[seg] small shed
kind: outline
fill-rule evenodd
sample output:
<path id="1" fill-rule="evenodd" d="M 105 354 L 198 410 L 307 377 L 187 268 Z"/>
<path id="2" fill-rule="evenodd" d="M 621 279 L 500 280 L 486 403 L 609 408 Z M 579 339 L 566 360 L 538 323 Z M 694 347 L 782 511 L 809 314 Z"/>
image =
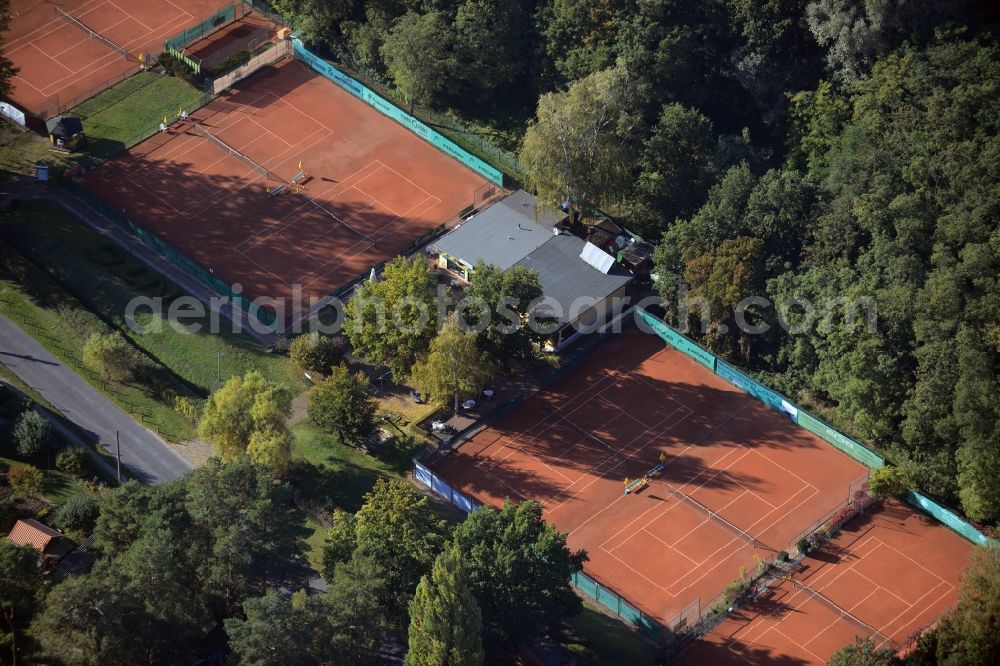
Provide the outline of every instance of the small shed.
<path id="1" fill-rule="evenodd" d="M 34 519 L 20 519 L 15 524 L 8 536 L 8 540 L 18 546 L 30 546 L 44 555 L 52 541 L 62 536 L 61 532 L 45 525 Z"/>
<path id="2" fill-rule="evenodd" d="M 52 144 L 56 149 L 74 150 L 83 145 L 86 141 L 81 119 L 74 116 L 58 116 L 46 121 L 46 129 Z"/>

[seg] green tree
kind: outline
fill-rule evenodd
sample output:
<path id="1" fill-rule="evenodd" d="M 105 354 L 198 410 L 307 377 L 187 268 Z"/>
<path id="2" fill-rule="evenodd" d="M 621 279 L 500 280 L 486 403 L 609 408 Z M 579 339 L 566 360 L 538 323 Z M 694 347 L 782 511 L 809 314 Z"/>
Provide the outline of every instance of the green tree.
<path id="1" fill-rule="evenodd" d="M 650 137 L 645 144 L 642 159 L 641 188 L 668 222 L 676 218 L 689 216 L 703 203 L 713 179 L 714 171 L 713 158 L 716 142 L 712 122 L 696 110 L 674 103 L 664 107 Z"/>
<path id="2" fill-rule="evenodd" d="M 476 331 L 462 331 L 455 319 L 451 317 L 433 340 L 427 358 L 417 362 L 412 371 L 411 382 L 415 388 L 435 402 L 445 403 L 451 398 L 456 415 L 458 411 L 460 396 L 478 395 L 486 385 L 491 375 L 491 363 L 488 355 L 479 349 Z"/>
<path id="3" fill-rule="evenodd" d="M 910 464 L 905 464 L 901 466 L 888 466 L 878 469 L 872 470 L 869 479 L 871 496 L 877 499 L 892 497 L 900 497 L 917 488 L 914 470 Z"/>
<path id="4" fill-rule="evenodd" d="M 388 619 L 393 622 L 402 622 L 407 606 L 421 576 L 428 572 L 443 543 L 447 528 L 445 523 L 434 515 L 430 508 L 428 499 L 404 481 L 380 479 L 366 496 L 363 506 L 355 515 L 355 556 L 372 559 L 384 568 L 386 593 L 382 595 Z M 343 566 L 338 565 L 335 574 Z"/>
<path id="5" fill-rule="evenodd" d="M 605 0 L 555 0 L 550 3 L 541 3 L 538 19 L 544 39 L 544 47 L 547 56 L 554 61 L 555 66 L 565 81 L 578 80 L 607 67 L 613 63 L 613 47 L 615 36 L 616 3 Z"/>
<path id="6" fill-rule="evenodd" d="M 306 371 L 313 371 L 325 374 L 329 371 L 331 367 L 339 363 L 343 356 L 343 349 L 337 339 L 319 335 L 316 331 L 309 334 L 301 335 L 293 340 L 289 348 L 289 356 L 296 365 Z"/>
<path id="7" fill-rule="evenodd" d="M 894 651 L 890 648 L 877 648 L 871 638 L 858 636 L 854 644 L 846 646 L 833 655 L 828 662 L 829 666 L 891 666 L 896 663 Z"/>
<path id="8" fill-rule="evenodd" d="M 501 510 L 482 508 L 472 513 L 455 529 L 452 542 L 464 566 L 483 617 L 484 628 L 491 639 L 504 642 L 529 639 L 555 629 L 564 618 L 580 612 L 583 604 L 571 586 L 571 576 L 580 571 L 587 558 L 585 551 L 570 551 L 566 544 L 566 535 L 543 521 L 541 504 L 531 501 L 515 504 L 507 501 Z"/>
<path id="9" fill-rule="evenodd" d="M 69 666 L 183 663 L 193 658 L 195 640 L 208 626 L 208 618 L 201 613 L 193 625 L 191 615 L 192 600 L 182 584 L 156 573 L 170 568 L 170 562 L 143 560 L 149 565 L 145 572 L 156 576 L 145 580 L 134 578 L 128 572 L 118 573 L 99 565 L 91 573 L 69 578 L 55 586 L 31 626 L 31 632 L 45 654 Z M 161 549 L 154 554 L 162 556 L 167 553 Z"/>
<path id="10" fill-rule="evenodd" d="M 3 661 L 16 665 L 22 658 L 23 646 L 18 642 L 21 634 L 35 611 L 42 581 L 37 552 L 29 546 L 17 546 L 5 539 L 0 539 L 0 653 L 5 655 Z"/>
<path id="11" fill-rule="evenodd" d="M 522 86 L 527 72 L 527 59 L 521 51 L 532 36 L 531 12 L 533 3 L 523 0 L 466 0 L 458 6 L 455 17 L 455 52 L 459 64 L 453 77 L 463 79 L 472 103 L 481 104 L 505 94 L 510 94 L 512 87 Z"/>
<path id="12" fill-rule="evenodd" d="M 145 517 L 153 513 L 155 504 L 154 498 L 155 494 L 163 491 L 146 488 L 133 479 L 101 495 L 99 499 L 99 514 L 95 527 L 95 543 L 102 551 L 110 553 L 124 552 L 141 534 Z"/>
<path id="13" fill-rule="evenodd" d="M 349 561 L 356 547 L 356 537 L 354 515 L 348 512 L 337 509 L 333 511 L 331 518 L 331 525 L 327 532 L 324 542 L 323 551 L 323 562 L 324 574 L 327 579 L 332 579 L 336 568 L 338 564 Z"/>
<path id="14" fill-rule="evenodd" d="M 12 489 L 21 496 L 28 497 L 37 497 L 41 495 L 44 485 L 44 473 L 39 469 L 30 465 L 13 465 L 8 470 L 7 475 L 8 481 Z"/>
<path id="15" fill-rule="evenodd" d="M 575 82 L 564 92 L 547 93 L 539 99 L 535 120 L 527 129 L 519 156 L 529 184 L 544 204 L 554 205 L 567 200 L 603 205 L 621 198 L 631 187 L 630 178 L 635 151 L 632 144 L 635 139 L 638 120 L 634 111 L 634 95 L 627 71 L 619 67 L 599 71 Z"/>
<path id="16" fill-rule="evenodd" d="M 199 428 L 199 435 L 212 442 L 218 455 L 224 460 L 231 461 L 247 451 L 252 439 L 257 433 L 256 445 L 252 454 L 257 456 L 260 462 L 287 461 L 287 456 L 274 450 L 271 445 L 282 445 L 289 441 L 285 422 L 290 413 L 290 400 L 284 387 L 268 381 L 258 371 L 249 371 L 243 376 L 232 377 L 207 399 Z"/>
<path id="17" fill-rule="evenodd" d="M 86 367 L 94 372 L 101 374 L 106 380 L 120 382 L 127 380 L 133 375 L 137 365 L 134 351 L 119 330 L 108 333 L 94 332 L 87 340 L 83 349 L 83 362 Z"/>
<path id="18" fill-rule="evenodd" d="M 362 372 L 352 374 L 344 364 L 331 368 L 329 376 L 316 385 L 309 393 L 308 413 L 310 418 L 323 429 L 336 435 L 343 444 L 360 446 L 375 429 L 374 420 L 377 404 L 368 393 L 369 382 Z"/>
<path id="19" fill-rule="evenodd" d="M 321 628 L 322 641 L 318 653 L 322 662 L 351 665 L 375 662 L 374 656 L 385 624 L 384 617 L 385 609 L 393 603 L 391 587 L 387 584 L 387 569 L 383 564 L 370 557 L 355 553 L 350 560 L 337 567 L 326 593 L 319 598 L 316 607 L 316 612 L 327 624 Z"/>
<path id="20" fill-rule="evenodd" d="M 269 666 L 283 664 L 293 665 L 315 663 L 310 648 L 313 637 L 309 614 L 303 609 L 294 608 L 291 600 L 275 590 L 268 590 L 264 597 L 250 598 L 242 605 L 245 619 L 228 618 L 223 621 L 230 646 L 243 666 Z"/>
<path id="21" fill-rule="evenodd" d="M 984 666 L 997 663 L 1000 658 L 1000 635 L 996 630 L 1000 617 L 1000 547 L 990 545 L 977 548 L 973 553 L 962 579 L 959 591 L 959 600 L 953 613 L 944 620 L 937 632 L 937 663 L 943 666 Z"/>
<path id="22" fill-rule="evenodd" d="M 211 596 L 213 606 L 223 615 L 230 615 L 248 598 L 261 595 L 269 571 L 280 570 L 304 576 L 304 545 L 301 527 L 302 516 L 294 508 L 287 488 L 274 483 L 267 469 L 245 457 L 227 464 L 215 459 L 189 473 L 178 491 L 183 510 L 178 539 L 188 544 L 187 565 L 200 583 L 203 592 Z"/>
<path id="23" fill-rule="evenodd" d="M 63 530 L 72 530 L 84 532 L 89 532 L 95 527 L 99 514 L 99 508 L 96 502 L 88 495 L 80 493 L 71 497 L 56 511 L 56 524 Z"/>
<path id="24" fill-rule="evenodd" d="M 65 473 L 78 477 L 82 477 L 87 469 L 88 461 L 88 456 L 86 451 L 80 446 L 70 445 L 58 451 L 56 455 L 56 468 Z"/>
<path id="25" fill-rule="evenodd" d="M 443 13 L 432 11 L 422 15 L 415 12 L 408 12 L 396 21 L 381 48 L 381 52 L 388 74 L 408 102 L 435 105 L 456 70 L 457 65 L 452 49 L 454 30 Z"/>
<path id="26" fill-rule="evenodd" d="M 406 666 L 436 666 L 443 663 L 458 666 L 480 666 L 484 660 L 481 613 L 472 593 L 458 552 L 453 548 L 447 548 L 435 560 L 431 573 L 421 579 L 410 605 L 410 620 L 408 636 L 408 651 L 404 662 Z"/>
<path id="27" fill-rule="evenodd" d="M 818 43 L 827 48 L 827 61 L 831 69 L 850 81 L 863 75 L 879 56 L 891 50 L 907 39 L 924 37 L 943 22 L 968 20 L 972 3 L 968 0 L 911 0 L 907 2 L 894 2 L 890 0 L 869 0 L 861 3 L 850 0 L 814 0 L 807 5 L 806 17 L 809 27 Z"/>
<path id="28" fill-rule="evenodd" d="M 418 357 L 426 352 L 436 332 L 438 313 L 436 299 L 437 276 L 432 267 L 420 258 L 409 259 L 398 257 L 386 266 L 379 280 L 363 282 L 345 306 L 344 332 L 355 352 L 374 364 L 389 367 L 397 378 L 406 378 Z"/>
<path id="29" fill-rule="evenodd" d="M 16 443 L 18 454 L 27 458 L 33 457 L 48 449 L 52 445 L 54 438 L 53 428 L 49 420 L 33 409 L 24 410 L 15 423 L 12 435 Z"/>
<path id="30" fill-rule="evenodd" d="M 537 345 L 545 337 L 527 325 L 532 304 L 543 296 L 537 272 L 527 267 L 516 265 L 504 270 L 499 267 L 480 263 L 475 267 L 468 286 L 463 293 L 463 319 L 469 327 L 480 331 L 478 335 L 479 346 L 490 355 L 495 363 L 502 363 L 507 367 L 511 358 L 526 360 L 533 358 Z M 481 317 L 488 317 L 488 322 L 484 324 Z"/>

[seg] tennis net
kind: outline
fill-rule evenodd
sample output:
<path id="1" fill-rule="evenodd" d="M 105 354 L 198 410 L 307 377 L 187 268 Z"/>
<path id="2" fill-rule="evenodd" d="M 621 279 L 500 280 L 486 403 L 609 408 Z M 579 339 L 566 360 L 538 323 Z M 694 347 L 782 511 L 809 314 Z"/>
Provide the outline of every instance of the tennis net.
<path id="1" fill-rule="evenodd" d="M 229 154 L 241 160 L 269 180 L 277 180 L 282 182 L 286 182 L 253 160 L 241 153 L 207 130 L 198 123 L 194 123 L 194 127 L 197 132 L 214 143 Z"/>
<path id="2" fill-rule="evenodd" d="M 364 233 L 358 229 L 348 224 L 330 211 L 324 206 L 317 202 L 313 199 L 300 192 L 300 195 L 308 201 L 313 206 L 332 218 L 333 221 L 359 236 L 363 238 L 368 242 L 376 245 L 378 240 Z"/>
<path id="3" fill-rule="evenodd" d="M 789 578 L 795 587 L 800 590 L 807 592 L 815 599 L 837 614 L 842 618 L 852 623 L 860 630 L 869 634 L 880 642 L 876 647 L 886 647 L 895 648 L 893 641 L 881 632 L 870 625 L 864 622 L 851 613 L 844 609 L 824 595 L 794 578 Z"/>
<path id="4" fill-rule="evenodd" d="M 711 520 L 726 528 L 749 543 L 752 547 L 756 548 L 756 539 L 718 514 L 688 495 L 677 490 L 668 483 L 666 485 L 667 490 L 682 500 L 685 501 L 698 510 Z"/>
<path id="5" fill-rule="evenodd" d="M 123 47 L 106 38 L 88 26 L 78 19 L 57 6 L 55 7 L 56 13 L 86 33 L 92 38 L 99 40 L 113 50 L 120 52 L 125 59 L 137 60 Z"/>
<path id="6" fill-rule="evenodd" d="M 589 431 L 578 425 L 567 418 L 560 415 L 557 410 L 548 405 L 544 405 L 544 409 L 551 415 L 556 417 L 561 423 L 565 423 L 579 432 L 585 437 L 597 443 L 607 449 L 611 455 L 623 462 L 627 462 L 630 459 L 619 450 L 609 444 Z"/>

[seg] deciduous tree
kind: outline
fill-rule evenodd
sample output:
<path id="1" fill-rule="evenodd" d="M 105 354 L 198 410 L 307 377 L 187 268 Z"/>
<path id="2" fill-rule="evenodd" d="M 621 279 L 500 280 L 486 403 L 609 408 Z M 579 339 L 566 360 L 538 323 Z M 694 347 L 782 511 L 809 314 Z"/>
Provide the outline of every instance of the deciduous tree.
<path id="1" fill-rule="evenodd" d="M 455 413 L 458 412 L 460 396 L 478 395 L 486 385 L 491 375 L 491 363 L 488 355 L 480 350 L 477 341 L 477 334 L 473 331 L 463 331 L 453 317 L 448 320 L 431 344 L 430 351 L 426 358 L 413 366 L 411 382 L 421 393 L 438 403 L 444 403 L 453 399 Z"/>
<path id="2" fill-rule="evenodd" d="M 455 529 L 452 542 L 468 575 L 471 588 L 481 610 L 485 629 L 494 641 L 525 640 L 554 629 L 564 618 L 580 612 L 582 603 L 571 586 L 571 575 L 580 571 L 587 558 L 585 551 L 571 551 L 566 544 L 566 535 L 543 521 L 541 504 L 530 501 L 514 504 L 508 501 L 501 510 L 482 508 L 470 514 L 466 520 Z"/>
<path id="3" fill-rule="evenodd" d="M 437 275 L 429 264 L 419 257 L 411 259 L 398 257 L 387 265 L 377 281 L 369 280 L 361 284 L 347 304 L 344 331 L 355 353 L 375 364 L 389 367 L 397 378 L 407 377 L 412 366 L 420 355 L 426 352 L 436 332 L 438 317 L 436 298 Z"/>
<path id="4" fill-rule="evenodd" d="M 131 377 L 135 370 L 136 364 L 135 352 L 119 331 L 114 331 L 109 333 L 102 333 L 98 332 L 91 335 L 86 342 L 83 349 L 83 362 L 86 367 L 95 372 L 100 374 L 107 380 L 121 382 Z"/>
<path id="5" fill-rule="evenodd" d="M 615 201 L 629 191 L 638 118 L 635 113 L 633 90 L 627 70 L 617 67 L 596 72 L 575 82 L 564 92 L 546 93 L 539 100 L 535 119 L 525 134 L 520 156 L 529 184 L 538 194 L 543 204 L 554 205 L 568 200 L 599 205 Z"/>
<path id="6" fill-rule="evenodd" d="M 996 629 L 1000 620 L 1000 548 L 993 544 L 976 548 L 963 575 L 959 591 L 959 600 L 953 613 L 945 619 L 938 631 L 937 663 L 947 666 L 984 666 L 997 663 L 1000 658 L 1000 636 Z"/>
<path id="7" fill-rule="evenodd" d="M 251 455 L 257 455 L 260 462 L 287 462 L 287 454 L 272 449 L 271 445 L 278 445 L 288 441 L 285 421 L 290 413 L 290 400 L 285 388 L 267 380 L 258 371 L 249 371 L 243 376 L 232 377 L 207 400 L 199 427 L 199 434 L 213 443 L 217 453 L 223 460 L 232 461 L 247 451 L 252 439 L 257 434 L 256 445 Z"/>
<path id="8" fill-rule="evenodd" d="M 369 383 L 363 373 L 351 374 L 347 366 L 339 365 L 332 368 L 328 377 L 322 380 L 310 391 L 308 413 L 310 418 L 323 429 L 335 434 L 344 445 L 360 446 L 375 429 L 374 420 L 377 404 L 368 393 Z"/>
<path id="9" fill-rule="evenodd" d="M 339 363 L 343 356 L 343 348 L 339 339 L 321 335 L 317 331 L 297 337 L 293 340 L 289 349 L 289 356 L 296 365 L 304 370 L 317 372 L 325 374 L 330 371 L 331 367 Z"/>
<path id="10" fill-rule="evenodd" d="M 387 72 L 408 102 L 435 105 L 456 70 L 457 64 L 452 50 L 453 38 L 452 27 L 443 13 L 433 11 L 423 14 L 408 12 L 395 22 L 381 49 Z"/>
<path id="11" fill-rule="evenodd" d="M 490 354 L 494 362 L 508 366 L 511 358 L 526 360 L 534 357 L 536 344 L 545 337 L 535 331 L 527 324 L 533 303 L 543 296 L 537 272 L 524 266 L 516 265 L 504 270 L 496 266 L 479 263 L 475 268 L 468 287 L 464 290 L 462 318 L 469 327 L 480 331 L 478 335 L 479 347 Z M 484 323 L 482 317 L 487 317 L 488 321 Z"/>

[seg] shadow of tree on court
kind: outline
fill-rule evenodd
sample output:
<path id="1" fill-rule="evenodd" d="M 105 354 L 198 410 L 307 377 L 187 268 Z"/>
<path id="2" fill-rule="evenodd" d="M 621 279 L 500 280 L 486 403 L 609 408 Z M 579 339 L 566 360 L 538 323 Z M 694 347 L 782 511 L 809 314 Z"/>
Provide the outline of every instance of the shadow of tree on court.
<path id="1" fill-rule="evenodd" d="M 164 159 L 172 143 L 166 142 L 162 159 L 158 151 L 148 156 L 136 151 L 109 162 L 87 176 L 86 185 L 102 200 L 228 284 L 239 283 L 247 297 L 291 297 L 293 284 L 302 284 L 304 296 L 323 297 L 400 251 L 421 232 L 418 228 L 409 234 L 393 234 L 375 245 L 363 235 L 390 228 L 400 219 L 371 208 L 368 201 L 344 199 L 319 205 L 299 194 L 269 196 L 267 191 L 279 182 L 267 180 L 252 168 L 203 140 L 196 149 L 210 163 Z"/>
<path id="2" fill-rule="evenodd" d="M 549 477 L 532 470 L 520 469 L 505 461 L 487 462 L 488 469 L 471 467 L 474 463 L 468 458 L 453 455 L 432 466 L 433 473 L 457 490 L 468 496 L 472 496 L 481 502 L 485 502 L 490 498 L 497 500 L 508 498 L 514 501 L 533 499 L 545 502 L 564 489 L 567 484 L 552 482 Z"/>
<path id="3" fill-rule="evenodd" d="M 725 665 L 745 666 L 749 663 L 762 666 L 804 666 L 813 662 L 792 655 L 782 654 L 773 649 L 727 637 L 723 645 L 709 640 L 699 640 L 671 662 L 682 666 Z"/>

